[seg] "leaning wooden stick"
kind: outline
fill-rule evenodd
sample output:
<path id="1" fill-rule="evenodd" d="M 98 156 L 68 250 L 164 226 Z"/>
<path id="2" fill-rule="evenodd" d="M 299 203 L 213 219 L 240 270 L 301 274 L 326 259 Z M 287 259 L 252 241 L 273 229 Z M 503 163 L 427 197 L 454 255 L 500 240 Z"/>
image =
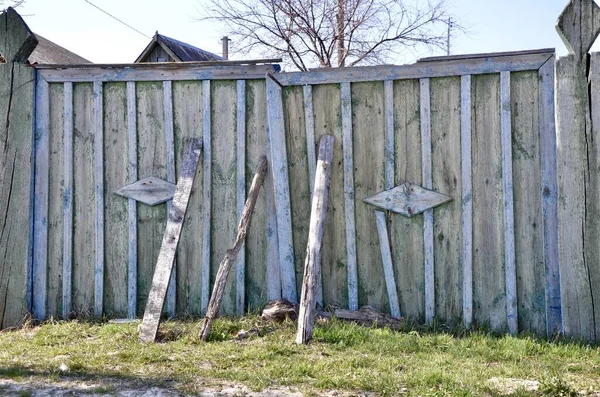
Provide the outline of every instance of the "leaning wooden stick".
<path id="1" fill-rule="evenodd" d="M 298 320 L 298 329 L 296 343 L 301 344 L 306 344 L 312 339 L 316 310 L 317 284 L 320 274 L 321 255 L 328 200 L 328 196 L 331 174 L 331 164 L 333 160 L 333 154 L 334 136 L 325 135 L 320 138 L 318 161 L 316 170 L 308 239 L 301 299 Z"/>
<path id="2" fill-rule="evenodd" d="M 166 227 L 154 274 L 151 288 L 140 330 L 139 339 L 145 342 L 155 342 L 162 311 L 178 244 L 197 168 L 202 147 L 202 140 L 193 138 L 185 147 L 184 159 L 181 170 L 181 174 L 177 185 Z"/>
<path id="3" fill-rule="evenodd" d="M 206 314 L 203 321 L 200 332 L 200 336 L 201 340 L 205 341 L 210 333 L 213 321 L 218 316 L 228 276 L 228 275 L 245 240 L 246 235 L 251 223 L 252 214 L 259 194 L 260 188 L 263 182 L 267 168 L 267 161 L 265 156 L 262 156 L 259 161 L 259 165 L 251 186 L 241 217 L 238 227 L 236 239 L 233 248 L 227 251 L 224 258 L 220 264 Z"/>

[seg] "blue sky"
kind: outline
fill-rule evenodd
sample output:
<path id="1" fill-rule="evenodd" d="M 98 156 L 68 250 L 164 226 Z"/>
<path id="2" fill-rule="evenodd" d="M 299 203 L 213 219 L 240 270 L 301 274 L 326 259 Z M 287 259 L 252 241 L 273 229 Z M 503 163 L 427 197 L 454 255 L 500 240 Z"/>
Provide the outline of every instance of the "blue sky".
<path id="1" fill-rule="evenodd" d="M 453 39 L 451 51 L 455 54 L 520 50 L 555 47 L 560 55 L 567 53 L 554 28 L 556 21 L 568 0 L 450 0 L 451 11 L 470 27 L 471 34 L 459 36 Z M 19 10 L 32 30 L 94 62 L 103 63 L 132 62 L 148 43 L 149 39 L 125 27 L 82 0 L 27 0 L 25 7 Z M 194 21 L 194 16 L 198 15 L 197 8 L 202 8 L 202 0 L 172 0 L 168 2 L 155 0 L 91 0 L 96 4 L 149 36 L 153 35 L 156 30 L 166 35 L 189 43 L 215 53 L 221 53 L 219 39 L 222 34 L 211 23 Z M 397 63 L 413 62 L 415 55 L 408 55 L 403 59 L 398 58 Z M 444 55 L 438 52 L 431 54 L 424 53 L 418 55 Z"/>

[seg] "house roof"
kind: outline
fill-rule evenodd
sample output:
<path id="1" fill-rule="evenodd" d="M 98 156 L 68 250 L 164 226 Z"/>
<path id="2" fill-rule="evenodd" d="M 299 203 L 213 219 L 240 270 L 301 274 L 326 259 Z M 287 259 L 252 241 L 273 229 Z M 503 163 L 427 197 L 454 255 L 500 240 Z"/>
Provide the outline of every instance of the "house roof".
<path id="1" fill-rule="evenodd" d="M 38 44 L 32 54 L 30 55 L 28 60 L 30 64 L 82 64 L 91 63 L 90 61 L 72 52 L 45 38 L 38 34 L 34 34 L 38 40 Z"/>
<path id="2" fill-rule="evenodd" d="M 160 45 L 167 53 L 178 62 L 191 62 L 214 61 L 219 61 L 224 59 L 217 55 L 201 49 L 192 45 L 180 41 L 160 34 L 157 31 L 152 40 L 144 50 L 137 58 L 134 63 L 140 62 L 148 54 L 153 50 L 156 45 Z"/>

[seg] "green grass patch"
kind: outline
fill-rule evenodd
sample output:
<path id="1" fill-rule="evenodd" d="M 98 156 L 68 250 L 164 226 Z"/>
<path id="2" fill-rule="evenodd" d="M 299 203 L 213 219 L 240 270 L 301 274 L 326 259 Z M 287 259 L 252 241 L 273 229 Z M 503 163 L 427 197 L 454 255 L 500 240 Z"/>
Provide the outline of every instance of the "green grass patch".
<path id="1" fill-rule="evenodd" d="M 254 391 L 270 387 L 297 387 L 308 394 L 316 395 L 325 390 L 357 391 L 372 392 L 378 395 L 488 396 L 572 396 L 600 392 L 600 351 L 597 346 L 565 341 L 548 341 L 525 335 L 516 337 L 494 335 L 484 331 L 466 332 L 462 330 L 408 328 L 403 332 L 363 327 L 334 320 L 326 323 L 319 323 L 315 329 L 313 342 L 306 347 L 294 344 L 296 327 L 291 321 L 276 325 L 262 323 L 258 317 L 216 320 L 208 343 L 198 341 L 199 321 L 169 321 L 161 324 L 158 344 L 145 344 L 138 341 L 138 324 L 118 324 L 76 321 L 66 322 L 48 322 L 36 327 L 0 333 L 0 378 L 21 380 L 36 376 L 51 381 L 67 377 L 122 379 L 142 382 L 147 385 L 173 385 L 188 393 L 199 392 L 203 387 L 228 382 L 246 385 Z M 249 331 L 247 339 L 237 340 L 235 336 L 242 329 Z"/>

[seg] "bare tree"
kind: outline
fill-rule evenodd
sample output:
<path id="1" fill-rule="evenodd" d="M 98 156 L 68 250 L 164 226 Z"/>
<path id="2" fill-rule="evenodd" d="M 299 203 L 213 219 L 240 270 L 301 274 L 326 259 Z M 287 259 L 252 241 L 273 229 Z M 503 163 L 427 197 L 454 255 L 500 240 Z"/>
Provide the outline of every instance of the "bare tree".
<path id="1" fill-rule="evenodd" d="M 393 60 L 395 56 L 407 50 L 423 46 L 434 48 L 446 49 L 447 43 L 446 27 L 450 17 L 448 0 L 229 0 L 207 0 L 201 11 L 201 20 L 211 20 L 219 23 L 232 39 L 235 50 L 244 55 L 252 51 L 258 51 L 265 56 L 281 57 L 302 71 L 313 67 L 336 67 L 383 63 Z M 461 26 L 453 16 L 453 29 L 462 30 Z"/>
<path id="2" fill-rule="evenodd" d="M 25 0 L 0 0 L 0 10 L 3 11 L 8 7 L 17 8 L 21 6 L 25 3 Z"/>

